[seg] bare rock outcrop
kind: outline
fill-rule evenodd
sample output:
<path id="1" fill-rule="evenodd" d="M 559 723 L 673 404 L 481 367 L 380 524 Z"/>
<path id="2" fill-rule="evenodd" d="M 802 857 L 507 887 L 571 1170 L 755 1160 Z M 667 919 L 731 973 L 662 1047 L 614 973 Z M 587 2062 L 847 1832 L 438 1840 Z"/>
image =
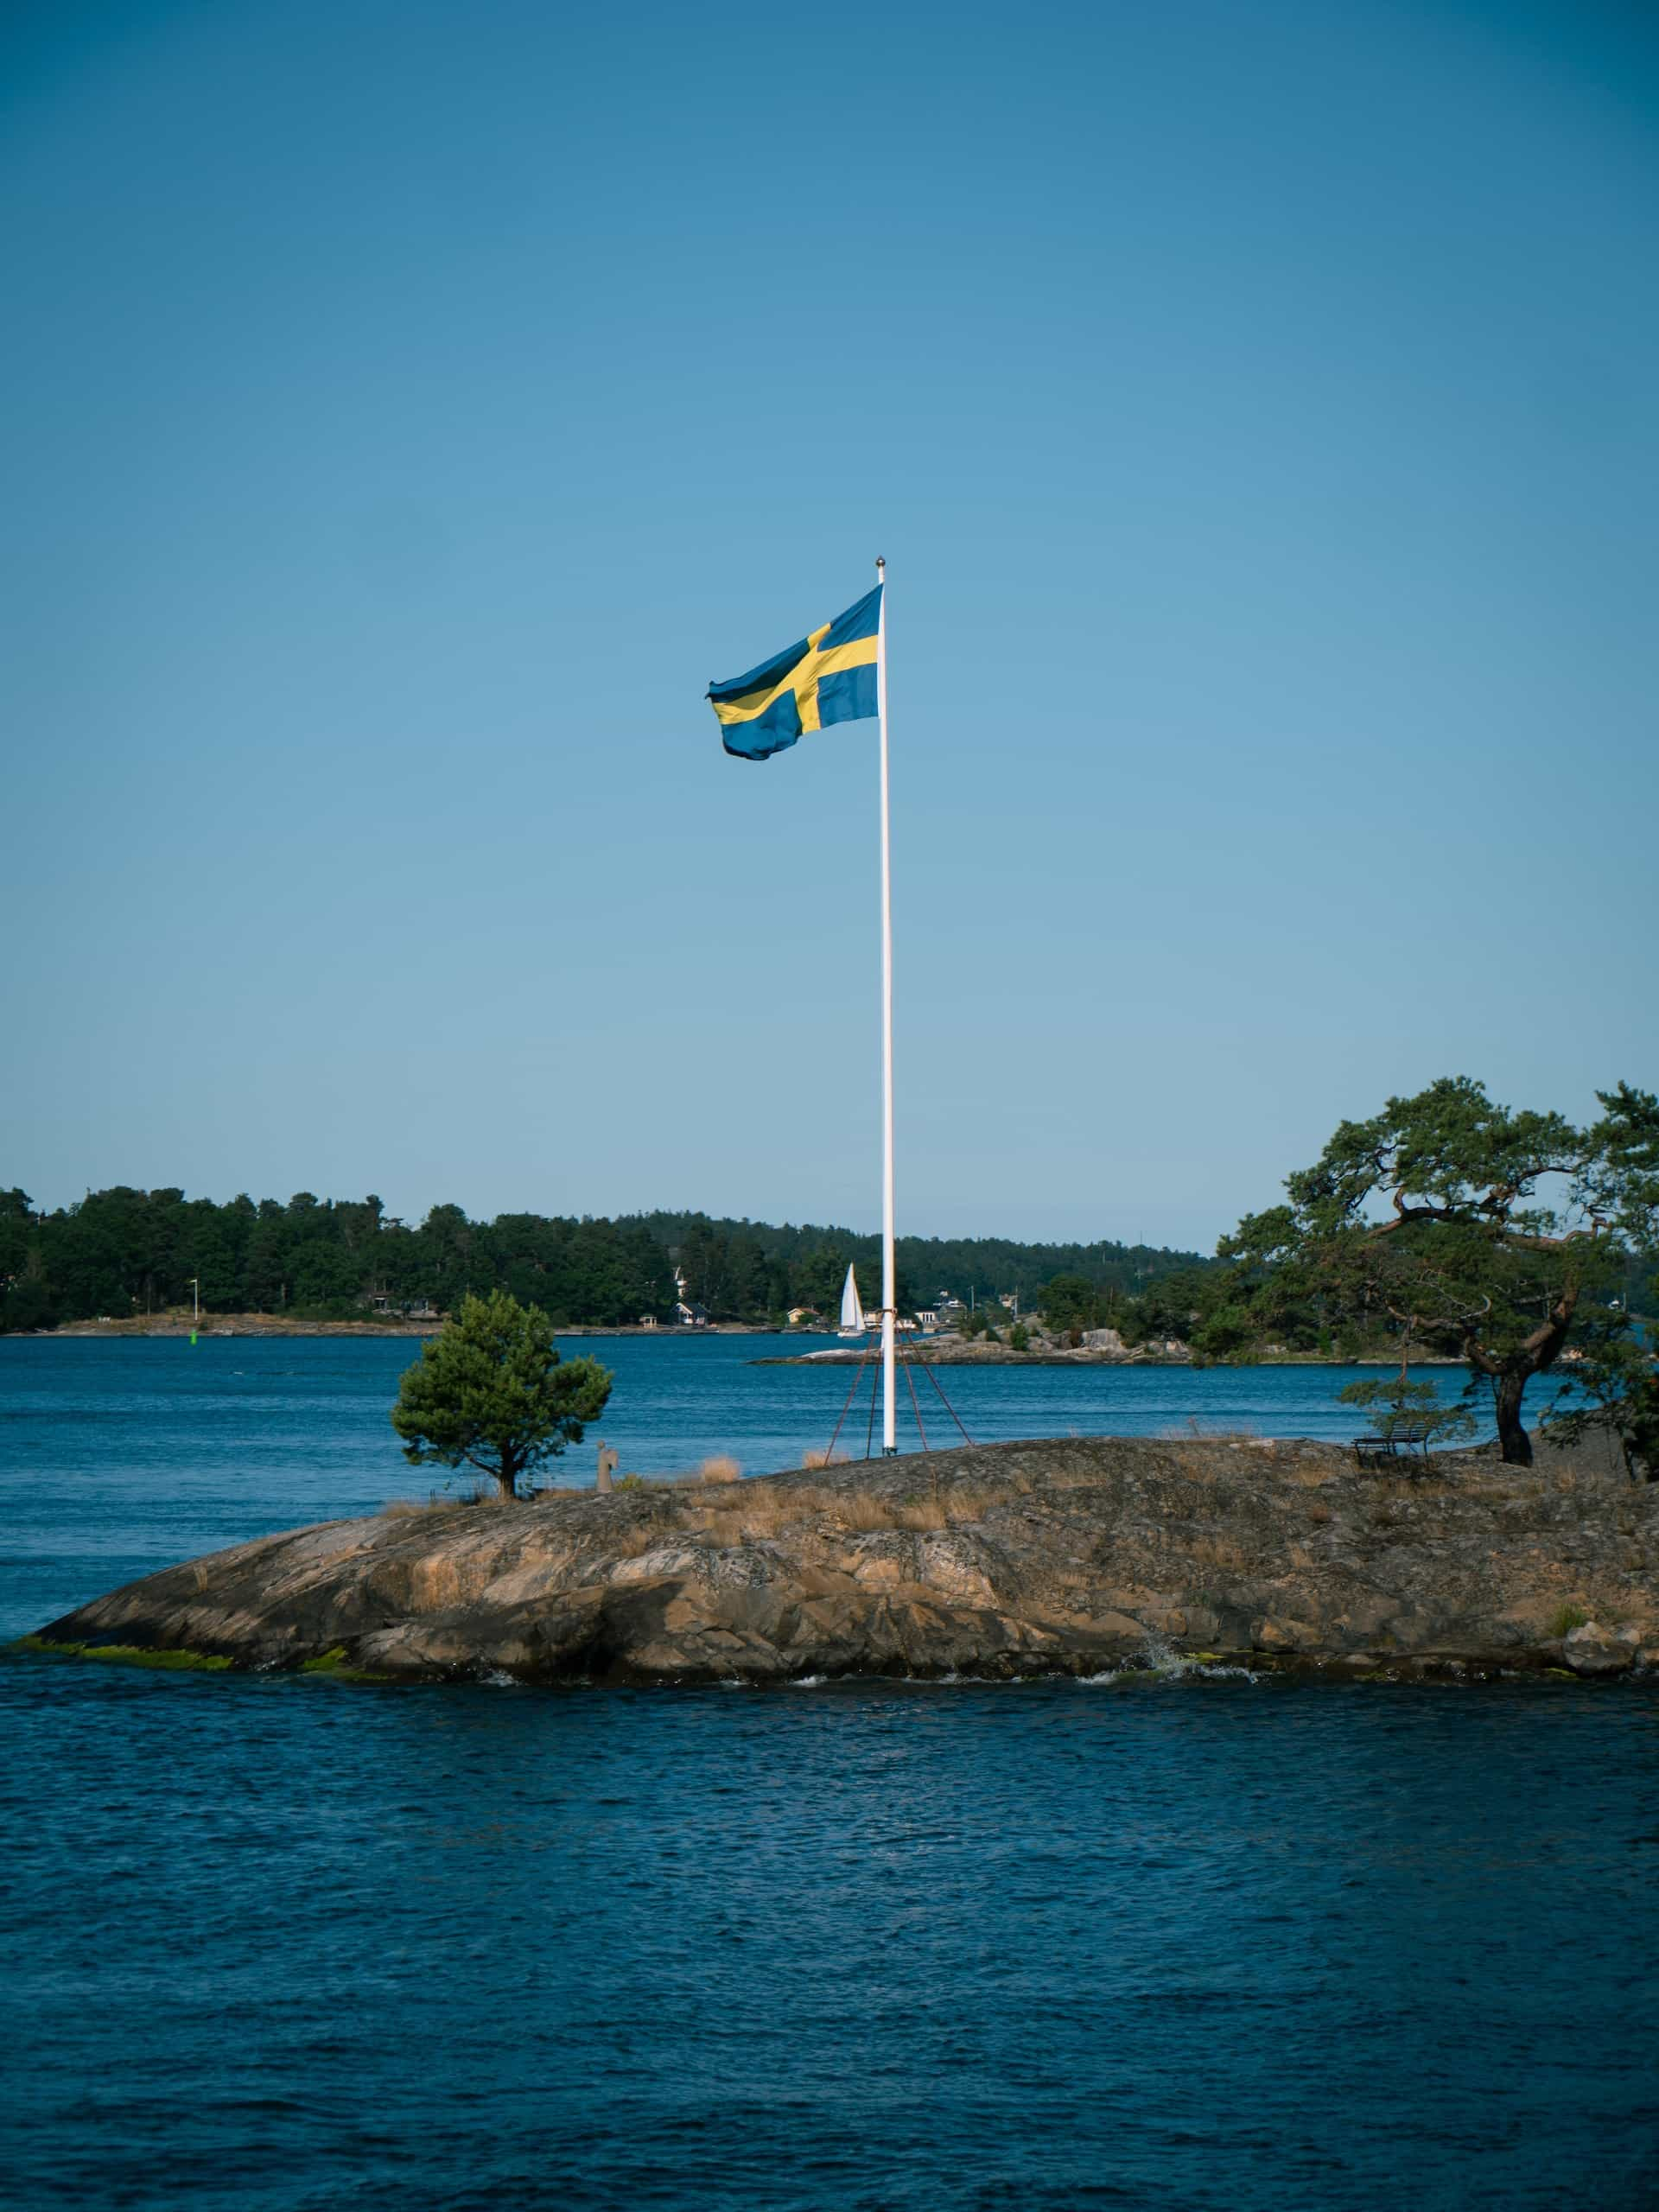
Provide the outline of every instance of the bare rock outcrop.
<path id="1" fill-rule="evenodd" d="M 1560 1460 L 1522 1470 L 1461 1454 L 1414 1477 L 1358 1473 L 1349 1453 L 1323 1444 L 1197 1438 L 1066 1440 L 975 1447 L 746 1482 L 550 1492 L 515 1504 L 445 1504 L 283 1533 L 150 1576 L 79 1609 L 41 1631 L 41 1645 L 200 1653 L 242 1666 L 430 1680 L 500 1675 L 544 1682 L 778 1681 L 809 1676 L 1091 1674 L 1173 1655 L 1344 1675 L 1475 1675 L 1545 1668 L 1615 1676 L 1659 1661 L 1659 1486 L 1632 1486 L 1608 1470 Z"/>
<path id="2" fill-rule="evenodd" d="M 1593 1620 L 1570 1630 L 1563 1640 L 1562 1656 L 1567 1667 L 1575 1673 L 1586 1677 L 1620 1674 L 1630 1670 L 1638 1660 L 1641 1638 L 1637 1627 L 1628 1626 L 1616 1634 Z"/>

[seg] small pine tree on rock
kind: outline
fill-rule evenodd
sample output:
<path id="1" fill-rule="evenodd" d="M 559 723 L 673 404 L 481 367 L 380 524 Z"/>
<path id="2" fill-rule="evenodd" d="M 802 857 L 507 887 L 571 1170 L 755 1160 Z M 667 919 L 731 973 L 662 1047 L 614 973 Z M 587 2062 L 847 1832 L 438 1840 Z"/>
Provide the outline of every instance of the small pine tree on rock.
<path id="1" fill-rule="evenodd" d="M 585 1424 L 597 1418 L 608 1400 L 613 1375 L 591 1357 L 562 1362 L 548 1314 L 497 1290 L 484 1299 L 468 1294 L 440 1335 L 423 1344 L 421 1360 L 406 1370 L 391 1420 L 411 1465 L 470 1465 L 498 1484 L 504 1499 L 517 1496 L 519 1479 L 583 1437 Z"/>

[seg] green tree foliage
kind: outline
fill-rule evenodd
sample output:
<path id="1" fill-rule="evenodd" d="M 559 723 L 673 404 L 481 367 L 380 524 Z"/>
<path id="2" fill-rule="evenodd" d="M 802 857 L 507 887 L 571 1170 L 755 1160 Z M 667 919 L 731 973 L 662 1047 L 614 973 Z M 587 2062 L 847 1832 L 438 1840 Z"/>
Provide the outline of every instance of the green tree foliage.
<path id="1" fill-rule="evenodd" d="M 1076 1272 L 1063 1272 L 1053 1276 L 1039 1292 L 1039 1308 L 1052 1330 L 1090 1330 L 1109 1325 L 1106 1319 L 1109 1305 L 1119 1302 L 1112 1290 Z"/>
<path id="2" fill-rule="evenodd" d="M 454 1311 L 467 1292 L 504 1288 L 548 1312 L 557 1325 L 609 1325 L 668 1317 L 674 1295 L 670 1254 L 640 1224 L 512 1215 L 474 1224 L 457 1205 L 437 1205 L 416 1228 L 387 1219 L 380 1198 L 330 1202 L 302 1191 L 286 1202 L 238 1197 L 223 1206 L 168 1189 L 144 1192 L 122 1187 L 88 1195 L 79 1205 L 38 1216 L 24 1192 L 0 1193 L 0 1329 L 35 1328 L 100 1316 L 124 1318 L 190 1305 L 190 1278 L 199 1278 L 204 1312 L 285 1313 L 315 1319 L 360 1317 L 374 1305 Z"/>
<path id="3" fill-rule="evenodd" d="M 838 1318 L 847 1267 L 855 1263 L 853 1253 L 838 1243 L 805 1250 L 791 1262 L 784 1263 L 791 1287 L 790 1304 L 810 1306 L 832 1322 Z M 855 1264 L 855 1278 L 861 1302 L 870 1306 L 879 1305 L 880 1256 Z"/>
<path id="4" fill-rule="evenodd" d="M 791 1297 L 788 1266 L 770 1258 L 760 1241 L 745 1229 L 727 1230 L 696 1216 L 688 1224 L 675 1249 L 689 1300 L 702 1305 L 714 1320 L 753 1319 L 781 1314 L 790 1303 L 820 1304 L 817 1297 Z"/>
<path id="5" fill-rule="evenodd" d="M 1018 1292 L 1023 1309 L 1037 1310 L 1041 1289 L 1058 1273 L 1079 1274 L 1103 1294 L 1126 1294 L 1172 1271 L 1208 1265 L 1198 1254 L 1102 1241 L 1087 1244 L 1024 1244 L 1004 1239 L 938 1239 L 901 1236 L 897 1239 L 898 1301 L 901 1312 L 933 1303 L 942 1291 L 967 1301 L 970 1293 Z M 700 1214 L 658 1212 L 640 1217 L 642 1225 L 671 1249 L 681 1252 L 699 1230 L 726 1239 L 753 1241 L 770 1262 L 787 1269 L 791 1291 L 786 1303 L 836 1306 L 847 1264 L 853 1262 L 867 1305 L 880 1302 L 873 1294 L 880 1279 L 880 1237 L 838 1228 L 715 1219 Z"/>
<path id="6" fill-rule="evenodd" d="M 1127 1302 L 1118 1325 L 1127 1343 L 1138 1344 L 1152 1341 L 1186 1341 L 1193 1339 L 1196 1328 L 1206 1313 L 1214 1309 L 1222 1287 L 1211 1271 L 1188 1268 L 1174 1270 L 1149 1283 L 1137 1297 Z M 1224 1356 L 1219 1345 L 1215 1346 L 1216 1356 Z"/>
<path id="7" fill-rule="evenodd" d="M 9 1280 L 23 1264 L 35 1213 L 30 1198 L 21 1188 L 15 1187 L 9 1191 L 0 1191 L 0 1276 Z"/>
<path id="8" fill-rule="evenodd" d="M 556 1326 L 609 1326 L 671 1317 L 677 1264 L 690 1297 L 719 1322 L 780 1321 L 791 1306 L 810 1306 L 834 1319 L 848 1264 L 854 1264 L 867 1312 L 880 1306 L 880 1239 L 841 1230 L 717 1220 L 698 1214 L 572 1219 L 514 1212 L 474 1223 L 457 1205 L 436 1205 L 417 1225 L 387 1217 L 379 1197 L 330 1200 L 302 1190 L 286 1201 L 239 1196 L 223 1206 L 172 1190 L 118 1188 L 90 1194 L 79 1204 L 41 1217 L 22 1191 L 0 1194 L 0 1329 L 35 1328 L 106 1315 L 124 1318 L 189 1305 L 191 1277 L 200 1277 L 202 1310 L 344 1319 L 377 1306 L 454 1312 L 466 1294 L 500 1288 L 546 1311 Z M 1090 1309 L 1109 1319 L 1130 1281 L 1154 1293 L 1173 1269 L 1203 1270 L 1193 1256 L 1116 1245 L 1021 1246 L 1001 1240 L 899 1240 L 896 1298 L 901 1313 L 949 1294 L 1018 1289 L 1026 1306 L 1058 1274 L 1082 1281 Z"/>
<path id="9" fill-rule="evenodd" d="M 43 1279 L 35 1211 L 28 1194 L 16 1187 L 0 1193 L 0 1328 L 32 1329 L 53 1326 L 58 1317 L 55 1302 Z"/>
<path id="10" fill-rule="evenodd" d="M 1545 1425 L 1551 1440 L 1568 1445 L 1597 1430 L 1610 1433 L 1620 1446 L 1627 1471 L 1633 1479 L 1659 1480 L 1659 1370 L 1651 1334 L 1631 1326 L 1622 1306 L 1613 1306 L 1594 1319 L 1588 1342 L 1577 1347 L 1582 1357 L 1571 1363 L 1567 1381 L 1545 1415 Z"/>
<path id="11" fill-rule="evenodd" d="M 1659 1100 L 1624 1085 L 1599 1095 L 1602 1120 L 1580 1129 L 1558 1115 L 1497 1107 L 1477 1082 L 1442 1078 L 1413 1097 L 1391 1099 L 1373 1119 L 1341 1124 L 1315 1165 L 1287 1179 L 1287 1204 L 1246 1219 L 1220 1250 L 1230 1261 L 1226 1293 L 1267 1331 L 1316 1305 L 1339 1327 L 1393 1329 L 1427 1348 L 1460 1354 L 1477 1384 L 1490 1390 L 1504 1459 L 1527 1465 L 1532 1457 L 1522 1412 L 1528 1383 L 1550 1369 L 1625 1272 L 1630 1252 L 1651 1249 L 1659 1217 Z"/>
<path id="12" fill-rule="evenodd" d="M 597 1418 L 609 1397 L 612 1373 L 589 1357 L 563 1362 L 553 1340 L 553 1325 L 546 1313 L 497 1289 L 485 1298 L 464 1295 L 457 1315 L 423 1346 L 421 1359 L 405 1371 L 391 1420 L 411 1465 L 470 1465 L 497 1483 L 504 1497 L 514 1497 L 519 1479 L 583 1436 L 584 1424 Z"/>

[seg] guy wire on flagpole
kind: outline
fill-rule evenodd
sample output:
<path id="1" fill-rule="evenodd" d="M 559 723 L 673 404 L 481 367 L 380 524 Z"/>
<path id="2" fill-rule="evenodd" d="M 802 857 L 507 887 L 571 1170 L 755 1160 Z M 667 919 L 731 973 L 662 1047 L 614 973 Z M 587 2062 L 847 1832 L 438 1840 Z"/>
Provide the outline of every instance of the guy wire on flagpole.
<path id="1" fill-rule="evenodd" d="M 878 620 L 876 663 L 880 777 L 880 888 L 882 964 L 883 1170 L 882 1341 L 883 1426 L 882 1456 L 896 1456 L 895 1353 L 894 1129 L 893 1043 L 893 960 L 890 849 L 889 770 L 886 642 L 886 592 L 882 589 Z M 885 559 L 877 556 L 878 588 L 885 585 Z"/>

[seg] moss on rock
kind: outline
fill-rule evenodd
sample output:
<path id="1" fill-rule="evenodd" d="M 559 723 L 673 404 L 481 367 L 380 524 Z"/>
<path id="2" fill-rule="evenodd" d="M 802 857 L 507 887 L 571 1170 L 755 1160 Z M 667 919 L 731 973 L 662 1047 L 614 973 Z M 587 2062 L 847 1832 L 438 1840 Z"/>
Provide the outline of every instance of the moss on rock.
<path id="1" fill-rule="evenodd" d="M 235 1664 L 231 1657 L 185 1649 L 161 1649 L 83 1641 L 58 1640 L 31 1634 L 17 1640 L 15 1649 L 55 1656 L 111 1662 L 168 1671 L 226 1671 Z"/>

